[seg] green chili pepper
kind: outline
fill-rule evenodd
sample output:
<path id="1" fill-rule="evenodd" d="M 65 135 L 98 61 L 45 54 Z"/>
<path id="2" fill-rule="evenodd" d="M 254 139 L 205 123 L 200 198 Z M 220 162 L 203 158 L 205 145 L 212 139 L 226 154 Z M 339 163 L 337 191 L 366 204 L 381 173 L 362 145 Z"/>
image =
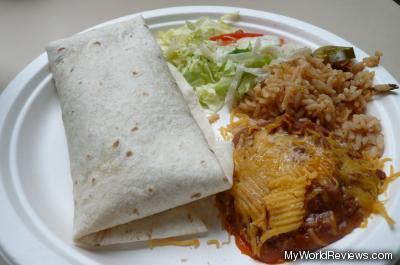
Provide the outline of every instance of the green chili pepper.
<path id="1" fill-rule="evenodd" d="M 314 51 L 313 56 L 318 58 L 323 59 L 324 63 L 329 63 L 331 64 L 340 63 L 354 59 L 355 57 L 354 49 L 351 47 L 346 47 L 336 46 L 328 45 L 330 46 L 325 46 L 321 47 Z"/>

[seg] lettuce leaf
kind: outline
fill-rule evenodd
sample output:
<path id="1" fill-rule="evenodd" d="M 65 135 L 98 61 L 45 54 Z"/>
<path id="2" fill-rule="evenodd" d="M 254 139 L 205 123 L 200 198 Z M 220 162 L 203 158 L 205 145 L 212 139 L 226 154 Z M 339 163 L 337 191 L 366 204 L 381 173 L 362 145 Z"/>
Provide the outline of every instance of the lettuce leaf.
<path id="1" fill-rule="evenodd" d="M 250 40 L 227 46 L 220 46 L 217 42 L 209 40 L 210 37 L 223 34 L 232 33 L 239 29 L 223 19 L 224 17 L 217 20 L 213 20 L 207 17 L 203 17 L 193 22 L 187 21 L 183 26 L 163 31 L 158 32 L 157 40 L 163 51 L 166 60 L 176 66 L 196 92 L 202 106 L 216 112 L 224 105 L 226 95 L 230 89 L 234 89 L 237 96 L 242 96 L 249 91 L 254 84 L 255 78 L 263 74 L 262 67 L 271 62 L 271 57 L 267 54 L 261 54 L 258 50 L 260 50 L 260 41 Z M 269 41 L 266 45 L 276 45 L 277 41 Z M 257 47 L 256 51 L 253 47 Z"/>

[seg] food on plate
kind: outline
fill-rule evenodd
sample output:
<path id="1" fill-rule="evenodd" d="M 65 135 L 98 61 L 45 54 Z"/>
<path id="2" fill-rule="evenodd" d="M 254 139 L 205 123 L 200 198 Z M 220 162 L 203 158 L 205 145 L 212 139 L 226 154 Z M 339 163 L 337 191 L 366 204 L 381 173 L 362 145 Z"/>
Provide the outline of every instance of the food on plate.
<path id="1" fill-rule="evenodd" d="M 365 113 L 367 104 L 377 93 L 383 93 L 396 88 L 396 85 L 373 85 L 374 72 L 363 70 L 356 73 L 334 69 L 320 59 L 312 56 L 297 58 L 293 60 L 270 66 L 266 69 L 267 77 L 259 83 L 241 99 L 238 105 L 238 111 L 245 113 L 256 119 L 268 120 L 283 114 L 289 114 L 297 119 L 308 118 L 328 129 L 352 143 L 353 150 L 365 152 L 374 157 L 381 156 L 383 151 L 383 137 L 380 123 L 374 116 Z"/>
<path id="2" fill-rule="evenodd" d="M 217 200 L 223 222 L 243 253 L 267 263 L 284 263 L 284 250 L 317 250 L 349 234 L 357 227 L 366 225 L 371 214 L 380 214 L 391 226 L 395 222 L 388 213 L 379 197 L 399 175 L 391 166 L 389 174 L 383 170 L 389 158 L 381 158 L 384 151 L 384 137 L 379 119 L 366 112 L 367 104 L 378 94 L 382 95 L 398 88 L 396 84 L 374 84 L 374 72 L 365 69 L 379 65 L 382 52 L 356 63 L 354 48 L 328 45 L 314 50 L 285 40 L 278 36 L 239 29 L 230 21 L 238 18 L 238 14 L 231 14 L 216 20 L 204 17 L 180 27 L 158 32 L 156 41 L 141 17 L 85 32 L 50 44 L 47 49 L 51 68 L 60 100 L 70 156 L 75 201 L 74 239 L 79 245 L 98 246 L 148 240 L 151 246 L 173 245 L 199 247 L 199 239 L 178 240 L 179 236 L 207 232 L 206 216 L 211 214 L 212 195 L 218 193 Z M 220 129 L 223 140 L 217 138 L 212 127 L 225 122 L 226 111 L 230 112 L 230 122 Z M 219 248 L 231 241 L 226 242 L 210 238 L 206 243 Z"/>
<path id="3" fill-rule="evenodd" d="M 166 59 L 178 69 L 196 93 L 205 111 L 213 113 L 209 117 L 210 122 L 220 115 L 219 110 L 225 106 L 231 109 L 231 119 L 227 126 L 220 129 L 223 137 L 234 142 L 234 171 L 233 188 L 217 196 L 223 221 L 227 230 L 235 236 L 238 247 L 246 254 L 267 263 L 284 263 L 284 250 L 315 250 L 338 240 L 361 225 L 365 225 L 372 213 L 383 215 L 389 225 L 395 224 L 378 197 L 385 191 L 389 183 L 399 176 L 392 167 L 388 176 L 384 171 L 384 166 L 390 159 L 381 159 L 384 149 L 384 139 L 380 122 L 377 118 L 366 112 L 367 103 L 378 94 L 383 94 L 398 88 L 396 84 L 374 84 L 374 73 L 365 67 L 376 67 L 383 53 L 377 52 L 372 56 L 356 62 L 354 48 L 329 45 L 321 47 L 312 52 L 309 48 L 289 43 L 278 36 L 256 32 L 251 32 L 235 27 L 225 16 L 217 21 L 204 17 L 179 27 L 158 33 L 158 39 Z"/>
<path id="4" fill-rule="evenodd" d="M 163 57 L 160 49 L 141 16 L 130 20 L 91 30 L 49 44 L 47 50 L 51 69 L 61 104 L 62 114 L 68 144 L 75 208 L 73 237 L 78 245 L 95 246 L 164 238 L 203 232 L 207 229 L 200 215 L 206 199 L 201 199 L 231 187 L 231 174 L 229 170 L 231 144 L 223 144 L 215 140 L 212 130 L 204 113 L 197 112 L 195 103 L 186 103 L 185 98 L 190 98 L 191 94 L 180 91 Z"/>
<path id="5" fill-rule="evenodd" d="M 328 63 L 334 66 L 343 62 L 348 62 L 355 58 L 354 48 L 350 47 L 342 47 L 338 46 L 328 45 L 329 46 L 324 46 L 317 49 L 313 52 L 313 56 L 317 58 L 322 59 L 324 63 Z"/>
<path id="6" fill-rule="evenodd" d="M 231 135 L 235 144 L 234 159 L 235 167 L 233 188 L 218 197 L 227 230 L 236 236 L 236 241 L 243 252 L 255 258 L 268 263 L 277 263 L 284 262 L 284 251 L 316 250 L 338 240 L 362 224 L 366 225 L 368 217 L 373 213 L 382 215 L 391 226 L 395 221 L 390 218 L 378 196 L 385 191 L 389 183 L 397 178 L 400 174 L 391 169 L 389 176 L 382 170 L 389 159 L 380 159 L 383 153 L 384 141 L 379 120 L 366 112 L 366 104 L 377 94 L 396 89 L 397 85 L 373 85 L 374 73 L 363 69 L 352 73 L 353 66 L 358 65 L 352 61 L 352 56 L 340 61 L 341 65 L 330 65 L 332 60 L 327 61 L 314 54 L 314 56 L 304 56 L 265 67 L 267 77 L 254 86 L 250 91 L 239 100 L 232 114 L 231 123 L 222 131 L 225 136 Z M 340 66 L 343 70 L 333 69 Z"/>
<path id="7" fill-rule="evenodd" d="M 214 113 L 210 115 L 209 114 L 208 119 L 211 124 L 214 123 L 220 119 L 220 118 L 219 114 L 215 113 Z"/>
<path id="8" fill-rule="evenodd" d="M 312 52 L 307 48 L 292 44 L 286 45 L 280 37 L 267 34 L 247 32 L 232 25 L 229 21 L 232 17 L 237 18 L 236 14 L 232 14 L 217 20 L 213 20 L 207 17 L 203 17 L 193 22 L 188 21 L 181 27 L 159 32 L 157 39 L 164 53 L 166 60 L 177 68 L 194 89 L 202 105 L 213 111 L 218 111 L 225 103 L 230 104 L 233 99 L 233 92 L 239 96 L 246 94 L 255 83 L 256 79 L 266 75 L 262 68 L 277 58 L 288 58 L 300 54 Z"/>
<path id="9" fill-rule="evenodd" d="M 284 251 L 314 250 L 325 246 L 341 238 L 367 220 L 371 213 L 381 214 L 390 225 L 394 223 L 387 213 L 382 202 L 378 200 L 378 195 L 384 192 L 388 183 L 395 178 L 395 173 L 388 178 L 382 170 L 385 160 L 366 156 L 354 156 L 352 149 L 342 143 L 328 130 L 306 118 L 297 120 L 286 114 L 266 122 L 255 121 L 241 113 L 240 119 L 230 126 L 236 127 L 234 159 L 235 163 L 234 183 L 231 190 L 218 197 L 226 226 L 229 232 L 235 235 L 237 242 L 243 252 L 266 263 L 284 262 Z"/>

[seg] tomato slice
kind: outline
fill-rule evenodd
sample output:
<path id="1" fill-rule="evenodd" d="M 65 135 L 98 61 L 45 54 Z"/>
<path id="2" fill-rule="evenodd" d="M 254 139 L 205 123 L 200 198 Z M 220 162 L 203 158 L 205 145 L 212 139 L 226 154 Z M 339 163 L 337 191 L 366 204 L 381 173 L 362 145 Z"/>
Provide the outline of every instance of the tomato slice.
<path id="1" fill-rule="evenodd" d="M 239 39 L 249 37 L 257 37 L 262 36 L 265 34 L 257 33 L 252 33 L 244 32 L 243 30 L 239 30 L 233 33 L 225 34 L 214 36 L 208 39 L 213 41 L 217 41 L 222 45 L 228 45 L 234 43 Z"/>

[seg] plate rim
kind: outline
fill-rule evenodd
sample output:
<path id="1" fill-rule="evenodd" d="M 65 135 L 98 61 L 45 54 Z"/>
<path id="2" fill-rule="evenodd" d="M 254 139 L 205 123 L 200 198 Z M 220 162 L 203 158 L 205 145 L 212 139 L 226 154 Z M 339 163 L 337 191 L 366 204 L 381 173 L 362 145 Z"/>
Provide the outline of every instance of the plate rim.
<path id="1" fill-rule="evenodd" d="M 245 8 L 231 6 L 209 5 L 191 5 L 187 6 L 182 6 L 156 9 L 138 12 L 106 21 L 86 29 L 81 32 L 126 20 L 138 15 L 143 15 L 145 19 L 155 18 L 159 16 L 175 15 L 184 12 L 189 14 L 198 13 L 205 13 L 214 14 L 229 13 L 234 11 L 238 11 L 249 16 L 260 17 L 265 16 L 272 20 L 279 21 L 284 20 L 284 24 L 293 25 L 294 23 L 298 27 L 309 29 L 314 34 L 324 35 L 324 39 L 330 39 L 331 41 L 350 45 L 355 47 L 360 56 L 367 56 L 367 54 L 356 46 L 335 34 L 324 29 L 307 22 L 294 18 L 275 13 Z M 37 57 L 20 72 L 15 77 L 5 88 L 0 95 L 0 144 L 3 144 L 4 126 L 9 117 L 8 113 L 12 108 L 21 93 L 43 67 L 47 67 L 48 62 L 46 53 L 44 52 Z M 0 256 L 7 262 L 11 264 L 23 264 L 24 259 L 16 255 L 17 251 L 8 249 L 7 244 L 1 242 L 7 238 L 4 236 L 0 236 Z M 44 251 L 40 254 L 53 257 L 58 264 L 72 264 L 65 260 L 63 256 L 53 252 L 50 248 L 44 246 L 36 251 Z M 4 189 L 2 179 L 0 187 L 0 198 L 4 199 L 0 201 L 0 209 L 7 208 L 14 209 Z M 388 72 L 385 68 L 381 67 L 380 75 L 397 83 L 396 79 Z M 25 236 L 30 236 L 32 240 L 38 241 L 26 227 L 21 228 Z M 25 227 L 24 223 L 17 217 L 19 222 Z M 0 171 L 0 177 L 2 177 L 2 171 Z M 2 158 L 0 164 L 4 163 Z M 5 213 L 9 219 L 8 212 Z"/>

